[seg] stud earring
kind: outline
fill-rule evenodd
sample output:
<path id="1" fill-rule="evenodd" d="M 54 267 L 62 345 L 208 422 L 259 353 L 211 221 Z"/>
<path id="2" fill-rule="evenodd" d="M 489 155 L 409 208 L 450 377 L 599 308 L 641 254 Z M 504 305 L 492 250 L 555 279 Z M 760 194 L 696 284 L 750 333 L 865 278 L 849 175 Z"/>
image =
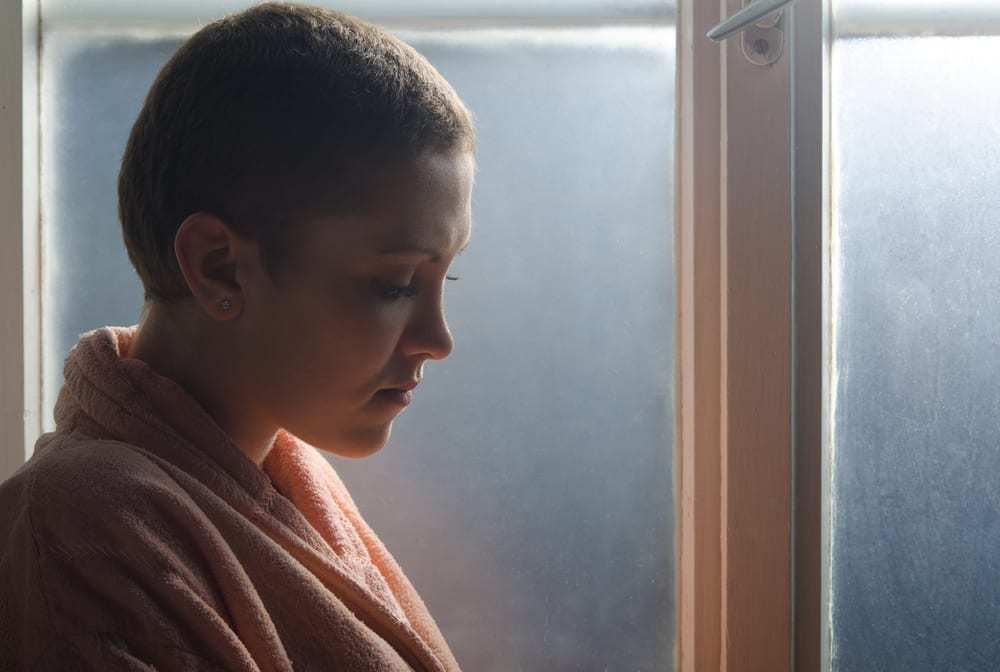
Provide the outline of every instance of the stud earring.
<path id="1" fill-rule="evenodd" d="M 220 301 L 220 306 L 223 311 L 229 311 L 232 307 L 232 303 L 229 298 L 225 298 Z"/>

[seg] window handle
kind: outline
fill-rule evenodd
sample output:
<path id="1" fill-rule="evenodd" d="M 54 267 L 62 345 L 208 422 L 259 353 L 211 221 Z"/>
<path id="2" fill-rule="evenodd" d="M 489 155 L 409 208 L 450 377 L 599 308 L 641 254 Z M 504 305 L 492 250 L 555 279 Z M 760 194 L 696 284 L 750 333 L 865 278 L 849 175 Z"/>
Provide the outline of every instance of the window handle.
<path id="1" fill-rule="evenodd" d="M 768 15 L 780 9 L 795 0 L 756 0 L 720 23 L 707 33 L 707 37 L 715 41 L 720 41 L 740 31 L 744 30 Z"/>

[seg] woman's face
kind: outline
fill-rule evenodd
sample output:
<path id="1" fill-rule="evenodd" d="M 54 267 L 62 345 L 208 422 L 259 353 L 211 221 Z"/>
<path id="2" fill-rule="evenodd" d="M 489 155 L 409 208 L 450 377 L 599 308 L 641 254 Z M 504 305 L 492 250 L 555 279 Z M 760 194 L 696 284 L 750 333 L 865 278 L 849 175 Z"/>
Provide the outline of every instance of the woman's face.
<path id="1" fill-rule="evenodd" d="M 380 449 L 389 438 L 392 421 L 404 407 L 378 391 L 421 379 L 425 360 L 447 358 L 454 344 L 444 316 L 443 293 L 448 266 L 470 239 L 474 159 L 470 153 L 427 151 L 415 160 L 374 172 L 365 210 L 354 215 L 319 217 L 305 224 L 293 267 L 277 286 L 263 273 L 253 273 L 246 280 L 236 357 L 248 375 L 243 382 L 256 416 L 297 436 L 320 449 L 348 457 L 363 457 Z M 412 391 L 413 402 L 419 407 L 420 387 Z"/>

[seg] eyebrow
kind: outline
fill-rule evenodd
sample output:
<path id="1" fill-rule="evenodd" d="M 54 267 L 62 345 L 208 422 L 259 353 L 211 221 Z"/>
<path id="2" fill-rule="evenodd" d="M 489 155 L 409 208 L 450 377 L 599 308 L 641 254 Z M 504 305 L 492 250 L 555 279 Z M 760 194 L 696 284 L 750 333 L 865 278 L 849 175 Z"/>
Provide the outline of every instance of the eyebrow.
<path id="1" fill-rule="evenodd" d="M 436 250 L 415 244 L 407 244 L 386 248 L 379 251 L 378 254 L 382 256 L 412 256 L 417 254 L 429 257 L 432 262 L 438 262 L 441 258 L 441 254 Z M 467 248 L 471 242 L 471 237 L 458 251 L 456 256 L 460 255 Z"/>

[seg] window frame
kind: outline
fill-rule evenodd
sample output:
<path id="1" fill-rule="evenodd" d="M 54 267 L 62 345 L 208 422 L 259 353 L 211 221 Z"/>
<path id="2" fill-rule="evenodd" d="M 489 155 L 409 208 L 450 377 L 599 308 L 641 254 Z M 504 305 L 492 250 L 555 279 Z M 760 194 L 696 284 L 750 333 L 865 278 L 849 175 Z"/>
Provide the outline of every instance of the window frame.
<path id="1" fill-rule="evenodd" d="M 0 451 L 0 480 L 6 479 L 27 459 L 40 432 L 40 372 L 39 275 L 40 271 L 38 169 L 38 35 L 39 9 L 38 0 L 19 0 L 0 4 L 0 61 L 5 67 L 0 68 L 0 155 L 13 158 L 0 163 L 0 221 L 5 222 L 0 239 L 0 306 L 5 317 L 0 327 L 0 338 L 5 346 L 0 351 L 0 416 L 5 432 L 5 440 Z"/>
<path id="2" fill-rule="evenodd" d="M 792 68 L 792 124 L 793 301 L 792 343 L 793 511 L 793 621 L 792 662 L 794 670 L 831 670 L 831 636 L 829 612 L 830 466 L 830 373 L 832 369 L 832 327 L 830 310 L 831 265 L 830 224 L 831 203 L 830 128 L 830 55 L 832 15 L 832 0 L 798 3 L 794 10 L 794 27 L 791 38 Z"/>
<path id="3" fill-rule="evenodd" d="M 707 30 L 748 3 L 735 0 L 712 3 L 680 0 L 678 13 L 677 264 L 678 269 L 676 487 L 679 552 L 677 567 L 678 672 L 757 670 L 772 672 L 829 669 L 828 577 L 823 559 L 827 544 L 827 437 L 825 416 L 829 354 L 825 306 L 829 271 L 827 235 L 829 0 L 804 0 L 784 10 L 785 44 L 783 58 L 770 67 L 753 66 L 742 55 L 739 34 L 717 46 L 704 37 Z"/>

